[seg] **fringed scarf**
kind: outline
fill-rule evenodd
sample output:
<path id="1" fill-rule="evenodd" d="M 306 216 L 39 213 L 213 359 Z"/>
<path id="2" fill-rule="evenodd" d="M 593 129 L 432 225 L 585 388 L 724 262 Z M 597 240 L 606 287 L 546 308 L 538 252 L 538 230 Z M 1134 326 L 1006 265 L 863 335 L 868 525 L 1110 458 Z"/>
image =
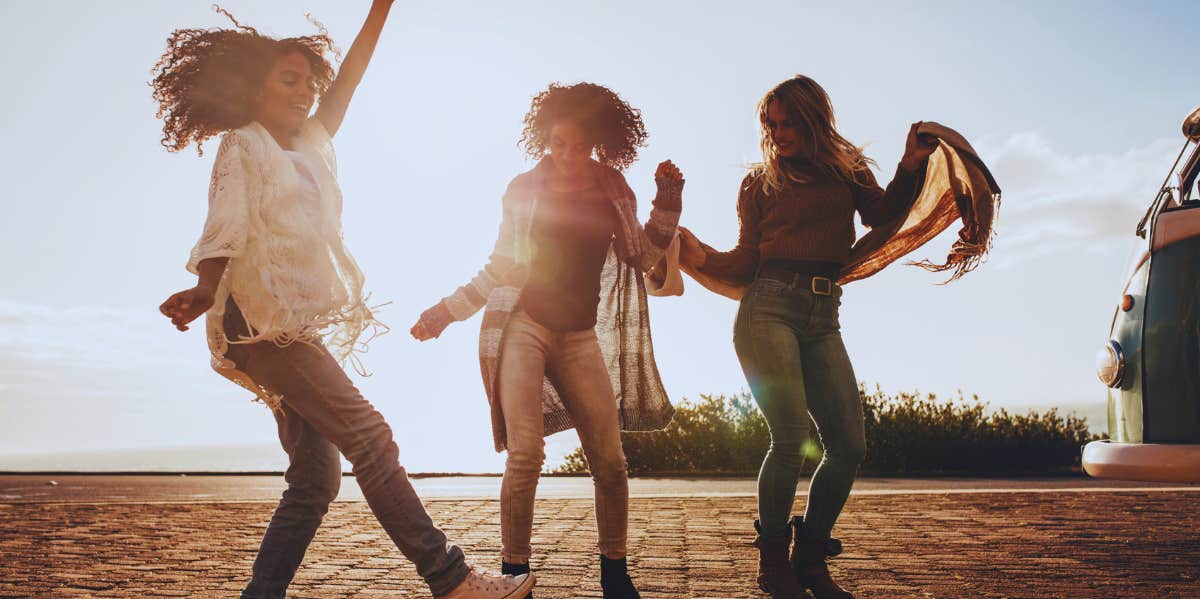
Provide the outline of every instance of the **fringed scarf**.
<path id="1" fill-rule="evenodd" d="M 922 246 L 947 229 L 957 220 L 963 223 L 944 263 L 921 260 L 908 263 L 932 272 L 949 272 L 950 276 L 943 284 L 956 280 L 977 267 L 986 259 L 994 237 L 994 226 L 1000 203 L 1001 191 L 992 174 L 969 143 L 955 130 L 934 122 L 923 122 L 918 129 L 918 134 L 936 136 L 940 144 L 924 165 L 919 190 L 909 208 L 892 221 L 873 228 L 854 244 L 849 259 L 840 272 L 838 283 L 844 284 L 874 275 L 892 263 Z M 683 271 L 710 290 L 739 301 L 746 288 L 681 265 Z"/>

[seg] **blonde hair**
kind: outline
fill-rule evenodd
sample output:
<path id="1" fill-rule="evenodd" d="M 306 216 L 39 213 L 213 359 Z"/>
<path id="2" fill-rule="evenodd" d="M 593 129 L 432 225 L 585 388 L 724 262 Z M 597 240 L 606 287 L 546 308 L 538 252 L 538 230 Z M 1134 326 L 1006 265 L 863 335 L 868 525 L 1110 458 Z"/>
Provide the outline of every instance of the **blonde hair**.
<path id="1" fill-rule="evenodd" d="M 806 130 L 810 137 L 809 144 L 813 151 L 810 163 L 822 174 L 851 183 L 859 182 L 861 173 L 875 163 L 865 156 L 861 147 L 855 145 L 837 132 L 833 107 L 827 92 L 814 79 L 801 75 L 797 75 L 772 88 L 758 103 L 757 112 L 761 128 L 760 141 L 763 157 L 762 162 L 751 165 L 752 172 L 758 175 L 766 192 L 779 191 L 792 182 L 805 182 L 810 180 L 782 159 L 767 127 L 767 110 L 772 103 L 779 103 L 796 125 L 798 131 L 802 136 Z"/>

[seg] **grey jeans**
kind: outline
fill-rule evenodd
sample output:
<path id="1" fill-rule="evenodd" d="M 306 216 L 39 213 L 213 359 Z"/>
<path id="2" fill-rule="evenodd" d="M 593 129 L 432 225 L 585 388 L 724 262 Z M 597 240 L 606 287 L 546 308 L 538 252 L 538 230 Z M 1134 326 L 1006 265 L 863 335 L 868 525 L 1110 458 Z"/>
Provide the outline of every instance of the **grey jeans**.
<path id="1" fill-rule="evenodd" d="M 398 460 L 398 449 L 385 418 L 364 399 L 337 362 L 323 346 L 295 343 L 283 348 L 269 342 L 230 345 L 227 355 L 258 384 L 283 397 L 283 414 L 276 414 L 280 441 L 290 460 L 285 476 L 287 486 L 267 528 L 253 567 L 252 578 L 242 594 L 243 598 L 282 598 L 331 502 L 337 496 L 342 475 L 339 453 L 346 456 L 369 507 L 395 545 L 415 566 L 436 597 L 447 594 L 464 580 L 468 573 L 462 550 L 451 544 L 427 513 Z M 235 309 L 226 320 L 226 330 L 232 339 L 245 327 Z"/>
<path id="2" fill-rule="evenodd" d="M 533 321 L 524 311 L 519 310 L 511 316 L 503 337 L 498 378 L 499 393 L 507 434 L 508 451 L 501 492 L 502 559 L 511 564 L 527 563 L 531 554 L 531 539 L 536 488 L 545 456 L 542 399 L 543 377 L 548 374 L 562 394 L 562 400 L 577 430 L 593 478 L 600 553 L 615 560 L 626 556 L 628 509 L 628 486 L 625 456 L 622 449 L 616 400 L 594 329 L 569 332 L 555 332 Z"/>
<path id="3" fill-rule="evenodd" d="M 787 282 L 761 276 L 754 281 L 742 299 L 736 321 L 734 337 L 736 351 L 754 397 L 768 424 L 772 442 L 760 470 L 758 482 L 759 513 L 764 536 L 786 534 L 805 453 L 816 447 L 805 443 L 810 437 L 810 422 L 814 424 L 825 451 L 810 483 L 805 519 L 807 531 L 816 538 L 828 537 L 844 506 L 866 450 L 863 409 L 854 373 L 840 334 L 838 317 L 841 289 L 836 287 L 831 295 L 814 295 L 809 279 L 802 277 Z"/>

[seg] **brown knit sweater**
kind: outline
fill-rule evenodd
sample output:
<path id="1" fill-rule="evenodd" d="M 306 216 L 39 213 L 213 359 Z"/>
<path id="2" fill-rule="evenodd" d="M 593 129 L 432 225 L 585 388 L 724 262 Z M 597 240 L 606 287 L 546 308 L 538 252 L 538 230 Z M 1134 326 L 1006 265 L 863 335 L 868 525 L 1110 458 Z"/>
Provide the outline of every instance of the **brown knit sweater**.
<path id="1" fill-rule="evenodd" d="M 747 175 L 741 186 L 737 206 L 740 228 L 738 243 L 733 250 L 721 253 L 705 245 L 706 261 L 699 271 L 740 286 L 751 282 L 760 263 L 773 260 L 824 262 L 840 265 L 846 263 L 855 240 L 853 216 L 858 211 L 865 226 L 870 227 L 885 223 L 901 214 L 914 200 L 918 175 L 898 168 L 892 181 L 884 191 L 869 170 L 861 171 L 858 184 L 822 177 L 807 183 L 792 183 L 784 191 L 765 194 L 759 174 L 753 172 Z"/>

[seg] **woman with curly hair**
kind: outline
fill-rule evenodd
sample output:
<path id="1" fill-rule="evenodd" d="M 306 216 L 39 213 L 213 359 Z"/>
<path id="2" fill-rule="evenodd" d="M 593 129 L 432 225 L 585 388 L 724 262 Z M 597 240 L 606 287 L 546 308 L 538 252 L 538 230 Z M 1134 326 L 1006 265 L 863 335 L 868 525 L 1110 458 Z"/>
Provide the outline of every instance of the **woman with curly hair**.
<path id="1" fill-rule="evenodd" d="M 806 588 L 819 599 L 852 597 L 831 579 L 825 560 L 832 529 L 846 501 L 866 449 L 863 412 L 855 376 L 841 337 L 838 313 L 842 288 L 838 285 L 855 241 L 853 218 L 856 211 L 867 227 L 877 227 L 902 215 L 912 203 L 921 178 L 920 168 L 937 146 L 937 139 L 918 135 L 914 123 L 893 181 L 883 190 L 869 169 L 872 161 L 836 130 L 832 105 L 827 93 L 811 77 L 796 76 L 771 89 L 758 104 L 763 159 L 743 180 L 737 204 L 741 232 L 735 249 L 721 253 L 701 243 L 688 229 L 680 228 L 680 264 L 701 282 L 708 278 L 730 286 L 749 286 L 741 300 L 734 332 L 735 348 L 753 394 L 769 426 L 771 442 L 758 478 L 757 546 L 760 551 L 759 585 L 775 599 L 807 597 Z M 812 421 L 825 451 L 811 480 L 805 516 L 790 518 Z"/>
<path id="2" fill-rule="evenodd" d="M 222 134 L 209 190 L 209 212 L 203 233 L 186 267 L 199 278 L 196 286 L 168 297 L 160 309 L 180 331 L 204 312 L 214 369 L 249 389 L 273 409 L 289 464 L 285 476 L 287 486 L 266 530 L 243 598 L 282 598 L 341 483 L 340 453 L 347 457 L 370 508 L 393 542 L 415 565 L 436 598 L 491 599 L 523 597 L 533 585 L 532 576 L 492 576 L 470 569 L 461 553 L 432 522 L 398 460 L 398 449 L 387 423 L 350 381 L 340 364 L 363 346 L 362 335 L 378 325 L 364 300 L 362 274 L 341 239 L 341 205 L 332 140 L 372 56 L 392 0 L 376 0 L 337 75 L 326 56 L 335 47 L 326 34 L 275 40 L 234 21 L 236 29 L 180 29 L 169 37 L 167 50 L 157 64 L 152 84 L 164 123 L 163 145 L 173 152 Z"/>
<path id="3" fill-rule="evenodd" d="M 647 225 L 638 222 L 635 196 L 620 172 L 631 164 L 647 137 L 639 111 L 601 85 L 582 83 L 566 86 L 554 84 L 533 99 L 520 143 L 537 166 L 513 179 L 504 195 L 500 232 L 487 265 L 468 283 L 423 313 L 410 332 L 421 341 L 438 337 L 451 321 L 465 320 L 486 305 L 479 344 L 484 384 L 491 408 L 496 449 L 508 451 L 501 492 L 502 561 L 505 573 L 528 573 L 535 492 L 544 457 L 544 436 L 576 427 L 594 481 L 603 595 L 606 599 L 639 597 L 626 569 L 628 495 L 626 464 L 620 440 L 620 430 L 653 430 L 667 425 L 673 412 L 656 369 L 651 345 L 644 273 L 658 262 L 674 236 L 681 208 L 682 175 L 669 160 L 659 165 L 656 174 L 657 193 Z"/>

